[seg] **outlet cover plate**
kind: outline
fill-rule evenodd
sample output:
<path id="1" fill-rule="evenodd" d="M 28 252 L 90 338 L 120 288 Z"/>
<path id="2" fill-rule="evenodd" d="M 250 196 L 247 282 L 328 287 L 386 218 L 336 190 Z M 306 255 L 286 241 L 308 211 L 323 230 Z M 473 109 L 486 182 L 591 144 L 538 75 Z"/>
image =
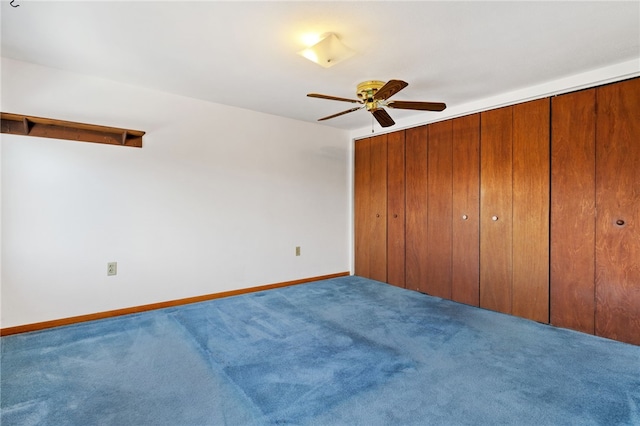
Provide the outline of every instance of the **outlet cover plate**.
<path id="1" fill-rule="evenodd" d="M 109 262 L 107 265 L 107 274 L 108 276 L 112 276 L 117 274 L 117 262 Z"/>

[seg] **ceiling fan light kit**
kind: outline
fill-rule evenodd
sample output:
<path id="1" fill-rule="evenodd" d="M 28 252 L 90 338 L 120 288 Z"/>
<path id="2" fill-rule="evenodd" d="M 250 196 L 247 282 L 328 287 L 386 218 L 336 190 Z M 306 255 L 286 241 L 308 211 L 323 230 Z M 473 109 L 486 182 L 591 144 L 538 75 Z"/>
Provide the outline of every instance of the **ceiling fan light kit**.
<path id="1" fill-rule="evenodd" d="M 357 85 L 356 94 L 359 99 L 351 99 L 332 96 L 315 93 L 310 93 L 306 96 L 324 99 L 361 104 L 360 106 L 325 117 L 318 119 L 318 121 L 322 121 L 337 117 L 360 109 L 365 109 L 370 112 L 379 124 L 383 127 L 389 127 L 395 125 L 394 121 L 383 107 L 399 109 L 430 111 L 438 112 L 442 111 L 446 108 L 446 104 L 438 102 L 404 101 L 393 101 L 387 100 L 392 96 L 403 89 L 409 84 L 401 80 L 391 80 L 386 82 L 375 80 L 369 81 L 365 81 Z"/>
<path id="2" fill-rule="evenodd" d="M 298 53 L 309 60 L 325 68 L 328 68 L 344 60 L 349 58 L 355 54 L 355 52 L 343 44 L 334 33 L 328 33 L 323 35 L 321 40 L 315 44 L 299 52 Z"/>

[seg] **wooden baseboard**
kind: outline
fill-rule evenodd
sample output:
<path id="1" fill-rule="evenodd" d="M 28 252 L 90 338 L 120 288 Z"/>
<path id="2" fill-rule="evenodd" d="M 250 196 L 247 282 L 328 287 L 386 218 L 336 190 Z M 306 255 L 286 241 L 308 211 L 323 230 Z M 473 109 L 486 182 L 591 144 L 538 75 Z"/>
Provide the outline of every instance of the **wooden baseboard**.
<path id="1" fill-rule="evenodd" d="M 37 331 L 50 328 L 84 322 L 137 313 L 158 309 L 177 306 L 244 294 L 283 287 L 351 275 L 347 272 L 337 273 L 272 284 L 253 287 L 181 299 L 133 307 L 77 316 L 23 325 L 4 328 L 0 329 L 0 336 Z"/>

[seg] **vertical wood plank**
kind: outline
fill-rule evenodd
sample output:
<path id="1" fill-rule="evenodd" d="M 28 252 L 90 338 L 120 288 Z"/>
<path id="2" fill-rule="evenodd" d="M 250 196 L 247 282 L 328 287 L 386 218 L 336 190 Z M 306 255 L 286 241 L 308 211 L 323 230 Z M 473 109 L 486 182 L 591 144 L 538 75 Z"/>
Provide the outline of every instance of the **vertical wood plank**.
<path id="1" fill-rule="evenodd" d="M 426 257 L 427 239 L 427 143 L 428 134 L 426 125 L 405 130 L 405 136 L 406 152 L 405 156 L 406 174 L 406 257 L 405 261 L 406 267 L 406 288 L 422 291 L 426 291 L 425 285 L 427 281 Z"/>
<path id="2" fill-rule="evenodd" d="M 595 304 L 595 146 L 595 88 L 554 97 L 552 101 L 551 205 L 550 278 L 550 321 L 554 325 L 594 334 Z"/>
<path id="3" fill-rule="evenodd" d="M 480 227 L 481 231 L 480 246 L 480 307 L 511 314 L 512 309 L 512 143 L 512 107 L 506 107 L 481 113 L 481 209 Z"/>
<path id="4" fill-rule="evenodd" d="M 451 300 L 452 219 L 452 120 L 448 120 L 428 125 L 427 194 L 428 215 L 427 222 L 427 250 L 426 267 L 428 271 L 426 293 Z"/>
<path id="5" fill-rule="evenodd" d="M 370 273 L 369 278 L 383 282 L 387 281 L 387 176 L 387 134 L 376 136 L 371 138 L 371 174 L 370 180 L 371 195 L 371 208 L 370 212 L 371 218 L 370 236 L 369 241 L 371 254 L 369 267 Z"/>
<path id="6" fill-rule="evenodd" d="M 550 100 L 546 98 L 520 104 L 513 107 L 513 257 L 512 314 L 521 317 L 544 323 L 549 323 L 549 217 L 550 195 L 550 141 L 549 137 L 550 119 Z"/>
<path id="7" fill-rule="evenodd" d="M 367 278 L 370 274 L 369 266 L 370 262 L 369 257 L 368 231 L 371 226 L 370 223 L 371 215 L 369 214 L 371 201 L 370 194 L 370 156 L 371 139 L 367 138 L 355 141 L 354 154 L 354 249 L 355 253 L 354 260 L 354 274 Z"/>
<path id="8" fill-rule="evenodd" d="M 388 163 L 387 200 L 388 204 L 387 223 L 387 283 L 401 287 L 405 287 L 405 131 L 400 131 L 387 134 L 388 156 Z"/>
<path id="9" fill-rule="evenodd" d="M 452 178 L 453 197 L 452 202 L 452 291 L 451 296 L 454 301 L 479 307 L 480 276 L 479 257 L 480 172 L 480 114 L 474 114 L 452 120 L 453 173 Z"/>
<path id="10" fill-rule="evenodd" d="M 596 321 L 595 328 L 598 335 L 634 344 L 640 344 L 640 118 L 640 79 L 636 79 L 597 88 L 596 163 Z"/>

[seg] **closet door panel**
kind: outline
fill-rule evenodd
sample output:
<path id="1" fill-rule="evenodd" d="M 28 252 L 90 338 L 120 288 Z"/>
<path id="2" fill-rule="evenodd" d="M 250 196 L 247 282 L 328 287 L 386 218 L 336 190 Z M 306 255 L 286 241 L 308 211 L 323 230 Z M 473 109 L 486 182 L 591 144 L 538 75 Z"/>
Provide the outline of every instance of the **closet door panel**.
<path id="1" fill-rule="evenodd" d="M 405 152 L 406 179 L 406 288 L 426 292 L 425 286 L 427 279 L 426 259 L 427 255 L 427 132 L 426 125 L 405 130 L 405 134 L 406 154 Z"/>
<path id="2" fill-rule="evenodd" d="M 453 163 L 452 186 L 453 191 L 452 208 L 452 289 L 451 297 L 455 301 L 475 306 L 479 306 L 479 254 L 480 172 L 480 117 L 478 113 L 452 120 L 452 137 Z"/>
<path id="3" fill-rule="evenodd" d="M 550 108 L 550 100 L 546 98 L 513 106 L 513 253 L 512 314 L 521 317 L 544 323 L 549 323 L 549 215 L 550 193 L 550 143 L 549 138 Z"/>
<path id="4" fill-rule="evenodd" d="M 369 256 L 369 243 L 368 243 L 371 215 L 369 214 L 371 201 L 369 193 L 370 181 L 370 166 L 371 160 L 370 156 L 371 138 L 364 139 L 355 141 L 354 156 L 354 241 L 355 245 L 354 268 L 355 274 L 364 277 L 369 277 L 370 273 L 369 268 L 370 261 Z"/>
<path id="5" fill-rule="evenodd" d="M 428 215 L 427 222 L 427 251 L 426 266 L 428 273 L 426 288 L 428 294 L 451 300 L 452 219 L 452 127 L 451 120 L 428 125 L 427 196 Z"/>
<path id="6" fill-rule="evenodd" d="M 597 211 L 596 228 L 596 334 L 634 344 L 640 344 L 640 121 L 640 78 L 597 88 L 596 160 L 596 205 Z"/>
<path id="7" fill-rule="evenodd" d="M 508 107 L 481 113 L 481 211 L 480 226 L 481 230 L 480 247 L 480 307 L 511 314 L 512 284 L 512 108 Z"/>
<path id="8" fill-rule="evenodd" d="M 387 226 L 387 283 L 401 287 L 405 287 L 405 140 L 404 131 L 399 131 L 387 135 L 388 155 L 388 186 L 387 197 L 388 203 Z"/>
<path id="9" fill-rule="evenodd" d="M 595 289 L 594 284 L 595 268 L 595 98 L 596 89 L 590 89 L 552 98 L 551 210 L 550 297 L 550 320 L 553 325 L 568 328 L 587 333 L 594 334 L 595 306 Z"/>
<path id="10" fill-rule="evenodd" d="M 371 217 L 370 221 L 371 225 L 370 230 L 370 252 L 369 277 L 386 283 L 387 277 L 387 163 L 387 135 L 381 135 L 371 138 L 371 172 L 370 183 L 371 209 L 369 213 Z"/>

